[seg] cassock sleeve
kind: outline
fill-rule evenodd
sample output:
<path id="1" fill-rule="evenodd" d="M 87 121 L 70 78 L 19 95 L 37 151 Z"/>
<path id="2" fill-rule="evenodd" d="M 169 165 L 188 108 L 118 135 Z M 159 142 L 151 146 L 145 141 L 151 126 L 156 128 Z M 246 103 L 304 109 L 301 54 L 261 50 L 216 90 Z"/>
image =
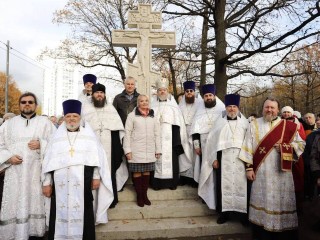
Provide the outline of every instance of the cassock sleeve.
<path id="1" fill-rule="evenodd" d="M 6 144 L 6 133 L 8 128 L 9 122 L 10 121 L 6 121 L 0 128 L 0 170 L 4 169 L 12 165 L 8 163 L 5 162 L 8 161 L 14 154 L 9 151 Z"/>
<path id="2" fill-rule="evenodd" d="M 248 164 L 248 166 L 253 164 L 253 144 L 254 138 L 253 134 L 254 130 L 254 122 L 257 120 L 255 120 L 250 123 L 249 127 L 246 132 L 244 141 L 243 142 L 239 156 L 239 160 L 240 159 L 246 163 Z"/>

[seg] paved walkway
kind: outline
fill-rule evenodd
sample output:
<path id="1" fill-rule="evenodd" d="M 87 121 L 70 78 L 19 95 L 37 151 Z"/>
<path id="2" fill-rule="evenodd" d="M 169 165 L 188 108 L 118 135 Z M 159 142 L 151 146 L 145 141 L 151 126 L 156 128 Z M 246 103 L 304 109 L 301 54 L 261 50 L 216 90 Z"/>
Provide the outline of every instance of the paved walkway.
<path id="1" fill-rule="evenodd" d="M 318 232 L 311 229 L 311 227 L 318 219 L 319 221 L 320 213 L 320 206 L 319 206 L 315 208 L 310 201 L 306 201 L 304 204 L 304 213 L 299 223 L 299 240 L 320 240 L 320 228 Z M 317 213 L 313 212 L 317 210 Z"/>
<path id="2" fill-rule="evenodd" d="M 160 239 L 152 239 L 155 240 L 250 240 L 252 239 L 251 235 L 247 234 L 234 234 L 230 235 L 220 235 L 212 236 L 191 238 L 192 237 L 184 238 L 180 238 Z"/>

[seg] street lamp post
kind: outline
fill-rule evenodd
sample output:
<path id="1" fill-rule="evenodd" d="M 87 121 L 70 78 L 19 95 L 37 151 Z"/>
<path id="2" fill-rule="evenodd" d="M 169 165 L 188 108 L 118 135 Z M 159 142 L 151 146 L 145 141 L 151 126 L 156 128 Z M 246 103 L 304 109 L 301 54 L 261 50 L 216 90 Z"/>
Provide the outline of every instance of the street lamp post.
<path id="1" fill-rule="evenodd" d="M 6 78 L 5 95 L 5 113 L 9 112 L 8 111 L 8 92 L 9 88 L 8 90 L 9 82 L 9 59 L 10 43 L 8 39 L 7 44 L 7 54 L 6 71 Z"/>

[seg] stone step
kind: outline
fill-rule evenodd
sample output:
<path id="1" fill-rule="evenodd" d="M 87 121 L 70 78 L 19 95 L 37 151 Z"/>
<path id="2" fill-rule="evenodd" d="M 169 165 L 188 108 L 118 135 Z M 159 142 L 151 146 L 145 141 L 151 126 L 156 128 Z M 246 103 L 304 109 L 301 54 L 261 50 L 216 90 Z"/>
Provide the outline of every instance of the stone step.
<path id="1" fill-rule="evenodd" d="M 96 226 L 96 234 L 97 240 L 136 239 L 144 239 L 167 238 L 190 237 L 212 236 L 219 235 L 250 233 L 250 228 L 246 228 L 236 221 L 229 221 L 224 224 L 216 224 L 217 215 L 212 216 L 193 217 L 175 218 L 153 219 L 125 220 L 115 220 L 109 221 L 107 224 Z"/>
<path id="2" fill-rule="evenodd" d="M 151 201 L 154 200 L 170 200 L 191 199 L 199 199 L 197 192 L 197 188 L 193 188 L 185 185 L 186 186 L 178 186 L 176 190 L 165 189 L 156 191 L 151 188 L 148 189 L 148 197 Z M 130 184 L 126 184 L 123 191 L 122 192 L 118 192 L 118 196 L 119 202 L 136 201 L 136 193 L 134 189 L 134 186 Z"/>
<path id="3" fill-rule="evenodd" d="M 108 220 L 137 219 L 151 219 L 174 218 L 204 216 L 211 215 L 215 214 L 215 211 L 209 209 L 206 205 L 202 203 L 200 199 L 186 199 L 184 200 L 151 200 L 152 204 L 151 206 L 147 206 L 141 207 L 137 206 L 136 202 L 119 202 L 116 207 L 116 208 L 108 210 Z"/>

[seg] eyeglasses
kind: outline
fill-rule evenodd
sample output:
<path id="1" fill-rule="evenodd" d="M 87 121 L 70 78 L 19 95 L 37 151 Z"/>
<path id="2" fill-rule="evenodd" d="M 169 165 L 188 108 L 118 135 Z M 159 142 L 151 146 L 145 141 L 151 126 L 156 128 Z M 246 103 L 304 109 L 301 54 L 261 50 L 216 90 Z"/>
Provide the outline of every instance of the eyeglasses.
<path id="1" fill-rule="evenodd" d="M 195 91 L 191 89 L 190 89 L 184 91 L 187 93 L 191 93 Z"/>
<path id="2" fill-rule="evenodd" d="M 29 100 L 31 101 L 20 101 L 20 104 L 26 104 L 26 103 L 30 104 L 34 104 L 36 102 Z"/>

